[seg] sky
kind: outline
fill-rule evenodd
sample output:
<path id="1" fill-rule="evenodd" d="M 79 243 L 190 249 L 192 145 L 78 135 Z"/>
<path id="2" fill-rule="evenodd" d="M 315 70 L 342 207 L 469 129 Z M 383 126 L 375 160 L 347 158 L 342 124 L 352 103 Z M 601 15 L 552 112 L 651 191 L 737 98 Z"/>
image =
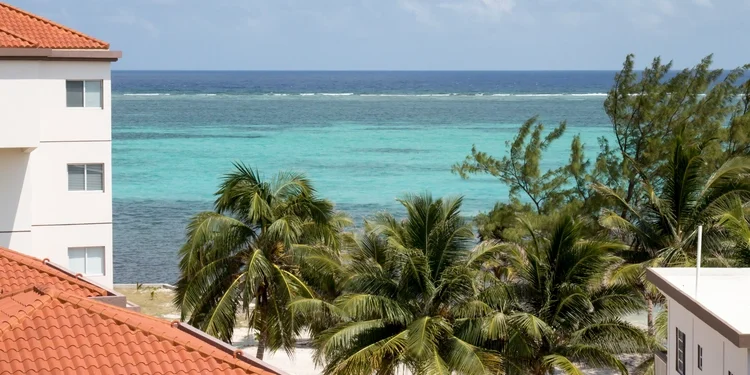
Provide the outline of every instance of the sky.
<path id="1" fill-rule="evenodd" d="M 654 56 L 673 61 L 677 68 L 693 66 L 704 56 L 713 53 L 716 67 L 732 68 L 750 62 L 746 25 L 750 15 L 750 0 L 1 0 L 111 43 L 111 49 L 123 51 L 123 57 L 113 69 L 217 70 L 618 70 L 628 53 L 635 53 L 639 67 L 646 66 Z"/>

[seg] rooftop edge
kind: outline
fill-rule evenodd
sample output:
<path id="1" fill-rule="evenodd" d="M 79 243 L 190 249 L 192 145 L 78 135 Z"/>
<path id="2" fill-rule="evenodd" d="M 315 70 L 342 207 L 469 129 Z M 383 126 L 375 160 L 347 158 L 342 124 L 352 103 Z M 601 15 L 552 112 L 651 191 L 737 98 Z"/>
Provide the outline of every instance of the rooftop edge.
<path id="1" fill-rule="evenodd" d="M 103 61 L 114 62 L 122 57 L 122 51 L 88 49 L 84 50 L 53 49 L 47 48 L 0 48 L 0 60 L 39 60 L 62 61 Z"/>
<path id="2" fill-rule="evenodd" d="M 719 317 L 706 307 L 699 302 L 692 296 L 686 293 L 680 288 L 669 282 L 666 278 L 659 274 L 658 270 L 665 270 L 665 268 L 650 268 L 646 270 L 646 278 L 660 290 L 704 322 L 710 327 L 715 330 L 739 348 L 750 348 L 750 333 L 743 333 L 739 331 L 730 324 Z M 748 271 L 750 276 L 750 269 Z"/>

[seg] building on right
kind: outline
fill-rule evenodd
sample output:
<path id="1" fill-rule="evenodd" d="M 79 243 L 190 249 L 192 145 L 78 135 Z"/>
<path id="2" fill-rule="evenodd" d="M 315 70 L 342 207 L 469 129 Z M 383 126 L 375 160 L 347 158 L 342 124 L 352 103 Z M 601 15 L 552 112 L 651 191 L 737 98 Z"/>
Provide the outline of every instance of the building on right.
<path id="1" fill-rule="evenodd" d="M 653 268 L 647 270 L 647 279 L 659 289 L 667 299 L 668 321 L 667 356 L 655 355 L 655 375 L 750 375 L 750 369 L 750 304 L 750 268 L 701 268 L 699 276 L 694 268 Z"/>

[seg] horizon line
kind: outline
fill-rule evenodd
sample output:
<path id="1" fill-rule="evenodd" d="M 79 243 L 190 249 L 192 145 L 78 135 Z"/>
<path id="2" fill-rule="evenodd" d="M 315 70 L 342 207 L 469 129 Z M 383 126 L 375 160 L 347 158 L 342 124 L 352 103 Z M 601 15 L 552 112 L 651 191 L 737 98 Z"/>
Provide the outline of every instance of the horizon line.
<path id="1" fill-rule="evenodd" d="M 622 69 L 550 69 L 544 70 L 540 69 L 536 70 L 531 69 L 523 70 L 520 69 L 516 70 L 511 69 L 507 70 L 489 70 L 467 69 L 469 70 L 447 69 L 443 70 L 437 69 L 428 69 L 424 70 L 410 69 L 352 69 L 348 70 L 344 69 L 276 69 L 278 70 L 270 69 L 112 69 L 112 71 L 127 72 L 618 72 Z M 682 69 L 676 69 L 673 71 L 679 71 Z M 638 72 L 643 70 L 634 70 Z"/>

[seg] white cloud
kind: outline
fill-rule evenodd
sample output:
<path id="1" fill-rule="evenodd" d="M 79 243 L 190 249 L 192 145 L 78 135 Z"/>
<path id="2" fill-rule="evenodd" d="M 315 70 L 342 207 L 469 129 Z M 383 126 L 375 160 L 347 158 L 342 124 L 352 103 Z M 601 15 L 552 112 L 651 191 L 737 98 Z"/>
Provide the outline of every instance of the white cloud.
<path id="1" fill-rule="evenodd" d="M 673 0 L 631 0 L 633 1 L 611 2 L 616 10 L 619 6 L 626 16 L 636 27 L 653 30 L 661 28 L 668 20 L 677 16 L 679 11 Z"/>
<path id="2" fill-rule="evenodd" d="M 429 5 L 417 0 L 399 0 L 399 6 L 404 10 L 412 14 L 419 23 L 427 25 L 433 26 L 437 24 Z"/>
<path id="3" fill-rule="evenodd" d="M 508 13 L 508 14 L 512 12 L 515 6 L 515 0 L 479 0 L 482 5 L 487 9 L 494 12 L 503 13 Z"/>
<path id="4" fill-rule="evenodd" d="M 449 0 L 438 4 L 438 7 L 468 13 L 473 16 L 477 16 L 490 19 L 497 19 L 504 15 L 511 14 L 514 10 L 516 4 L 515 0 Z"/>
<path id="5" fill-rule="evenodd" d="M 713 3 L 712 0 L 694 0 L 694 2 L 698 5 L 706 7 L 713 7 Z"/>
<path id="6" fill-rule="evenodd" d="M 675 14 L 675 7 L 671 0 L 658 0 L 656 1 L 655 1 L 657 9 L 663 14 L 669 16 L 671 16 Z M 702 0 L 697 0 L 700 1 Z"/>
<path id="7" fill-rule="evenodd" d="M 106 18 L 112 22 L 135 27 L 139 28 L 143 30 L 151 36 L 155 38 L 159 36 L 160 32 L 158 28 L 151 22 L 144 18 L 136 15 L 131 11 L 120 8 L 121 9 L 117 9 L 117 14 Z"/>

